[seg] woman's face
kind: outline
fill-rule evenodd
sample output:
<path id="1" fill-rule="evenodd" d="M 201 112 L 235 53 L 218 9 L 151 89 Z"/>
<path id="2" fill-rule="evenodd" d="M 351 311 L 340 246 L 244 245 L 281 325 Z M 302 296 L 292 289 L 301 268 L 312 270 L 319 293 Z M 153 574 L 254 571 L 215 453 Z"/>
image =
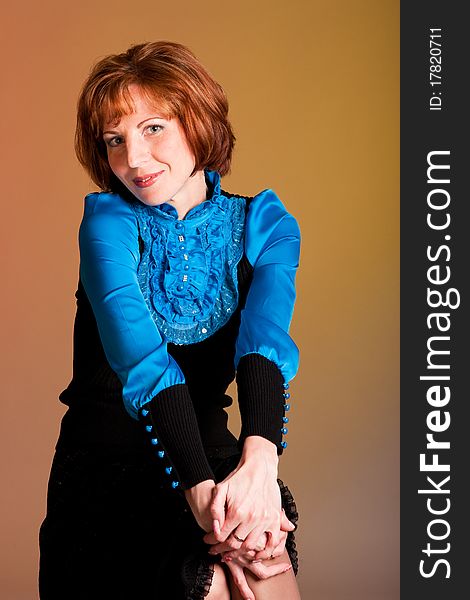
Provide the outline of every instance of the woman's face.
<path id="1" fill-rule="evenodd" d="M 177 118 L 166 119 L 159 112 L 143 95 L 137 85 L 128 86 L 135 110 L 131 114 L 122 116 L 118 123 L 105 123 L 103 129 L 103 138 L 106 144 L 109 164 L 116 177 L 143 203 L 153 206 L 168 202 L 177 208 L 179 218 L 183 218 L 187 211 L 205 199 L 207 190 L 203 170 L 199 171 L 190 179 L 195 163 L 194 156 L 188 144 L 183 130 Z"/>

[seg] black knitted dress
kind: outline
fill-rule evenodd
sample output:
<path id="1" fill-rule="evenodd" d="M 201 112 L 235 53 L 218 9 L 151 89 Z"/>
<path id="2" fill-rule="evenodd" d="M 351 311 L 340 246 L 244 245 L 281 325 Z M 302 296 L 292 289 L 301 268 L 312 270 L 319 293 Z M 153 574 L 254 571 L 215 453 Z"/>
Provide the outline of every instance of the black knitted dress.
<path id="1" fill-rule="evenodd" d="M 153 414 L 137 422 L 127 414 L 122 401 L 122 384 L 106 359 L 92 308 L 80 280 L 76 294 L 77 307 L 74 328 L 73 378 L 58 398 L 69 407 L 63 418 L 49 479 L 46 516 L 40 528 L 40 565 L 39 584 L 41 600 L 144 600 L 157 599 L 196 600 L 204 598 L 210 589 L 214 562 L 220 559 L 207 554 L 208 547 L 202 540 L 204 533 L 197 525 L 181 490 L 172 488 L 171 465 L 154 452 L 147 431 Z M 227 414 L 224 409 L 233 402 L 226 392 L 228 385 L 235 379 L 234 348 L 240 322 L 240 316 L 251 281 L 253 269 L 245 255 L 238 264 L 239 306 L 227 323 L 203 341 L 187 345 L 168 344 L 168 350 L 183 371 L 194 407 L 205 452 L 217 481 L 224 479 L 236 466 L 241 455 L 240 444 L 227 427 Z M 260 355 L 241 358 L 237 371 L 238 388 L 248 385 L 250 377 L 263 378 L 282 402 L 283 379 L 275 364 Z M 288 488 L 279 480 L 283 507 L 288 518 L 295 523 L 298 517 L 294 501 Z M 289 533 L 286 545 L 295 573 L 297 573 L 297 555 L 293 533 Z"/>

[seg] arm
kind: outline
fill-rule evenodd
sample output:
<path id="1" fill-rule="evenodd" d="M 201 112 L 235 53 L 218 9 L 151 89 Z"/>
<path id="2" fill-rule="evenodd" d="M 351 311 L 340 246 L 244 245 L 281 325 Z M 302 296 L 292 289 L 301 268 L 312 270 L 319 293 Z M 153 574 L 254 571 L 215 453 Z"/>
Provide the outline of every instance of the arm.
<path id="1" fill-rule="evenodd" d="M 299 263 L 300 237 L 298 225 L 271 190 L 266 190 L 252 200 L 247 217 L 246 232 L 246 254 L 254 268 L 253 277 L 241 319 L 236 348 L 235 360 L 242 427 L 240 442 L 243 450 L 241 462 L 223 483 L 217 485 L 212 508 L 214 519 L 221 522 L 221 531 L 215 538 L 222 543 L 233 533 L 245 541 L 242 550 L 253 550 L 260 535 L 265 531 L 272 532 L 267 548 L 274 549 L 279 545 L 282 514 L 279 489 L 277 483 L 277 469 L 278 457 L 285 445 L 282 440 L 288 407 L 286 386 L 296 373 L 298 366 L 298 349 L 288 334 L 295 298 L 295 273 Z M 240 548 L 240 544 L 232 540 L 233 534 L 230 538 L 232 548 Z M 226 503 L 229 508 L 224 516 L 222 508 Z"/>
<path id="2" fill-rule="evenodd" d="M 189 488 L 205 480 L 213 479 L 213 474 L 205 456 L 193 407 L 182 371 L 167 351 L 166 345 L 153 320 L 144 299 L 137 280 L 137 269 L 140 259 L 137 221 L 129 204 L 117 194 L 88 194 L 85 200 L 85 210 L 79 233 L 80 261 L 80 277 L 94 313 L 104 350 L 109 363 L 118 376 L 123 386 L 123 399 L 126 410 L 135 419 L 139 418 L 139 411 L 148 410 L 152 421 L 149 439 L 157 440 L 156 449 L 164 452 L 172 463 L 183 487 Z"/>
<path id="3" fill-rule="evenodd" d="M 237 373 L 238 394 L 242 425 L 240 440 L 241 445 L 248 436 L 259 436 L 273 443 L 280 455 L 287 444 L 281 440 L 287 420 L 286 411 L 288 382 L 294 377 L 298 369 L 299 357 L 298 349 L 288 333 L 292 317 L 295 299 L 295 277 L 299 262 L 300 248 L 300 232 L 295 218 L 287 212 L 278 197 L 270 190 L 266 190 L 253 199 L 248 212 L 246 231 L 246 256 L 254 268 L 253 277 L 244 309 L 241 314 L 241 323 L 236 347 L 235 362 Z"/>

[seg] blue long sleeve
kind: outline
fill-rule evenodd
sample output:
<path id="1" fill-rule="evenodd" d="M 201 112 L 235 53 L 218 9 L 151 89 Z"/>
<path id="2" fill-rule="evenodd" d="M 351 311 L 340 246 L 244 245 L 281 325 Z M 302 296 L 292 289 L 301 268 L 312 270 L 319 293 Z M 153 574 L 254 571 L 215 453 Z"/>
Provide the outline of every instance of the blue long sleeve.
<path id="1" fill-rule="evenodd" d="M 94 312 L 104 350 L 109 363 L 123 384 L 123 398 L 126 409 L 133 418 L 137 420 L 139 409 L 162 390 L 173 385 L 185 383 L 184 375 L 175 361 L 167 352 L 166 345 L 155 324 L 146 305 L 137 280 L 137 268 L 139 260 L 138 231 L 136 219 L 130 206 L 117 194 L 96 193 L 86 196 L 84 214 L 79 231 L 80 265 L 80 276 Z"/>
<path id="2" fill-rule="evenodd" d="M 248 259 L 254 268 L 253 275 L 245 306 L 241 313 L 241 322 L 236 346 L 235 363 L 237 374 L 238 393 L 242 424 L 241 443 L 247 435 L 261 435 L 276 444 L 280 454 L 287 443 L 281 441 L 288 429 L 284 426 L 289 419 L 284 415 L 290 404 L 286 403 L 288 383 L 297 373 L 299 362 L 299 350 L 289 334 L 296 294 L 295 289 L 295 277 L 300 255 L 300 231 L 296 220 L 285 208 L 275 193 L 269 189 L 255 196 L 250 204 L 246 224 L 245 251 Z"/>

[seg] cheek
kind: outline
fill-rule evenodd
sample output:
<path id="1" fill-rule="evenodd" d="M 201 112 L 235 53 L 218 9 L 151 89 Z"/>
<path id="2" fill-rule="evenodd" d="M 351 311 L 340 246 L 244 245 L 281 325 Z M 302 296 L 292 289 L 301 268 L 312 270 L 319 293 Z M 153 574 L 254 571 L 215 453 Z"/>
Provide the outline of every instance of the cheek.
<path id="1" fill-rule="evenodd" d="M 194 155 L 184 135 L 180 131 L 179 134 L 175 135 L 172 139 L 166 146 L 166 150 L 168 150 L 168 156 L 172 156 L 179 163 L 182 168 L 194 167 L 195 161 Z"/>
<path id="2" fill-rule="evenodd" d="M 181 161 L 189 168 L 193 168 L 195 163 L 195 159 L 194 155 L 189 146 L 186 142 L 182 142 L 179 146 L 178 151 L 179 156 Z"/>
<path id="3" fill-rule="evenodd" d="M 119 172 L 121 172 L 123 168 L 123 161 L 119 154 L 116 152 L 110 152 L 108 151 L 107 155 L 108 159 L 108 163 L 111 169 L 116 176 L 119 176 Z"/>

